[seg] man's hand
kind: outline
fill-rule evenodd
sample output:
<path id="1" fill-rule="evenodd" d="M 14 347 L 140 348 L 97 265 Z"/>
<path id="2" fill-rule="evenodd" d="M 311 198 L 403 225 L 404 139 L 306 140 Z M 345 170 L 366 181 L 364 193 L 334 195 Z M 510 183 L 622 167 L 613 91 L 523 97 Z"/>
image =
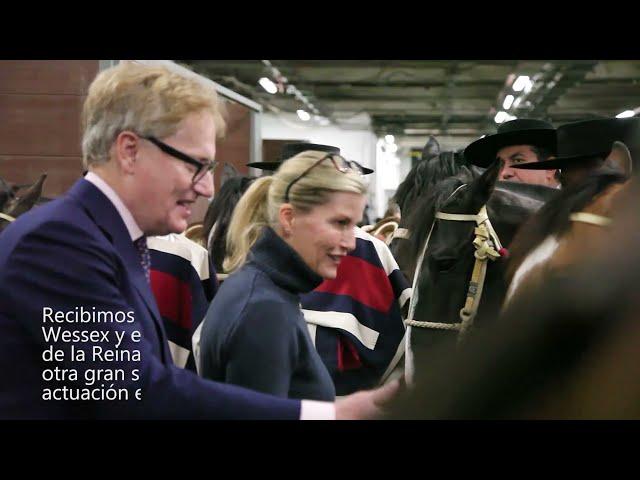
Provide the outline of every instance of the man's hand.
<path id="1" fill-rule="evenodd" d="M 336 413 L 336 420 L 351 420 L 374 419 L 380 417 L 383 413 L 383 408 L 398 392 L 400 388 L 400 382 L 396 380 L 374 390 L 360 391 L 336 401 L 335 405 Z"/>

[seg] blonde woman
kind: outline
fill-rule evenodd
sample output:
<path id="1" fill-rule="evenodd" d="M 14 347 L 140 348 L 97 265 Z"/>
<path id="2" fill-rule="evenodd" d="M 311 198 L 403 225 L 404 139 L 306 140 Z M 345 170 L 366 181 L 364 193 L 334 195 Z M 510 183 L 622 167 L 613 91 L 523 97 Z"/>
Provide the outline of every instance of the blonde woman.
<path id="1" fill-rule="evenodd" d="M 235 384 L 283 397 L 331 401 L 336 397 L 333 383 L 310 338 L 299 304 L 299 294 L 311 291 L 325 279 L 335 278 L 340 260 L 356 247 L 354 227 L 361 220 L 366 201 L 366 187 L 361 176 L 363 167 L 334 153 L 305 151 L 284 162 L 274 175 L 258 179 L 243 196 L 235 209 L 228 232 L 225 270 L 235 272 L 225 281 L 210 307 L 203 325 L 200 343 L 201 353 L 201 373 L 204 377 Z"/>

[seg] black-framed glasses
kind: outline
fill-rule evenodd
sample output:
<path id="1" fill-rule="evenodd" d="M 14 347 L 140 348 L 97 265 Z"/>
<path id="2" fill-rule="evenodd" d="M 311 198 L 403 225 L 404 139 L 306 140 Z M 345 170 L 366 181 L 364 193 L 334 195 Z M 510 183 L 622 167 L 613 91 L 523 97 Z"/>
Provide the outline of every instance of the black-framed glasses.
<path id="1" fill-rule="evenodd" d="M 192 184 L 196 184 L 205 176 L 207 172 L 213 172 L 218 163 L 216 160 L 206 163 L 201 162 L 182 152 L 168 145 L 152 136 L 144 136 L 141 138 L 144 138 L 152 143 L 165 153 L 196 167 L 198 167 L 192 179 Z"/>
<path id="2" fill-rule="evenodd" d="M 314 163 L 301 174 L 292 181 L 290 182 L 285 191 L 284 202 L 289 203 L 289 193 L 292 186 L 310 172 L 314 168 L 325 160 L 330 159 L 337 170 L 342 173 L 348 173 L 349 171 L 353 171 L 363 176 L 363 167 L 357 162 L 352 160 L 348 160 L 340 155 L 333 153 L 329 153 Z"/>

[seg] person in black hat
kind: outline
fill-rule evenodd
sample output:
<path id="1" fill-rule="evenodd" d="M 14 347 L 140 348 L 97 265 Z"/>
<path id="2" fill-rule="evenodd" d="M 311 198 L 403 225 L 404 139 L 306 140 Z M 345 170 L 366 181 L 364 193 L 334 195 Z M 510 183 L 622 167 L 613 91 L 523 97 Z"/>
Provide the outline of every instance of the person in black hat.
<path id="1" fill-rule="evenodd" d="M 278 159 L 272 162 L 252 162 L 247 164 L 247 166 L 263 170 L 272 171 L 276 171 L 284 161 L 304 151 L 316 151 L 330 153 L 334 153 L 340 155 L 340 149 L 334 146 L 304 142 L 297 143 L 291 143 L 285 144 Z M 373 173 L 372 169 L 362 166 L 361 167 L 363 175 Z"/>
<path id="2" fill-rule="evenodd" d="M 556 152 L 556 133 L 554 128 L 549 122 L 533 119 L 516 119 L 500 125 L 496 134 L 484 137 L 470 144 L 464 151 L 464 158 L 475 166 L 486 168 L 498 158 L 504 160 L 504 167 L 500 174 L 499 180 L 543 185 L 557 188 L 558 182 L 555 177 L 555 171 L 533 171 L 517 170 L 512 167 L 521 163 L 535 163 L 545 161 Z"/>
<path id="3" fill-rule="evenodd" d="M 611 150 L 612 146 L 615 141 L 623 142 L 630 151 L 633 162 L 636 163 L 640 157 L 640 118 L 608 118 L 604 119 L 596 119 L 574 122 L 562 125 L 557 130 L 557 156 L 544 162 L 533 162 L 521 164 L 515 167 L 524 171 L 537 171 L 561 169 L 560 179 L 563 187 L 575 184 L 583 179 L 591 171 L 600 167 Z"/>

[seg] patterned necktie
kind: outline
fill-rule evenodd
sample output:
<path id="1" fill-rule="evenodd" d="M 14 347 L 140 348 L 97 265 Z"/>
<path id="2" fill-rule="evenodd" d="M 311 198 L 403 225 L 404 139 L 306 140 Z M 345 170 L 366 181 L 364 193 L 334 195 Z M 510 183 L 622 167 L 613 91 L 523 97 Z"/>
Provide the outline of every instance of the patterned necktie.
<path id="1" fill-rule="evenodd" d="M 133 242 L 136 248 L 140 257 L 141 265 L 145 273 L 146 278 L 148 283 L 150 283 L 150 269 L 151 263 L 150 254 L 148 249 L 146 237 L 143 236 Z"/>

